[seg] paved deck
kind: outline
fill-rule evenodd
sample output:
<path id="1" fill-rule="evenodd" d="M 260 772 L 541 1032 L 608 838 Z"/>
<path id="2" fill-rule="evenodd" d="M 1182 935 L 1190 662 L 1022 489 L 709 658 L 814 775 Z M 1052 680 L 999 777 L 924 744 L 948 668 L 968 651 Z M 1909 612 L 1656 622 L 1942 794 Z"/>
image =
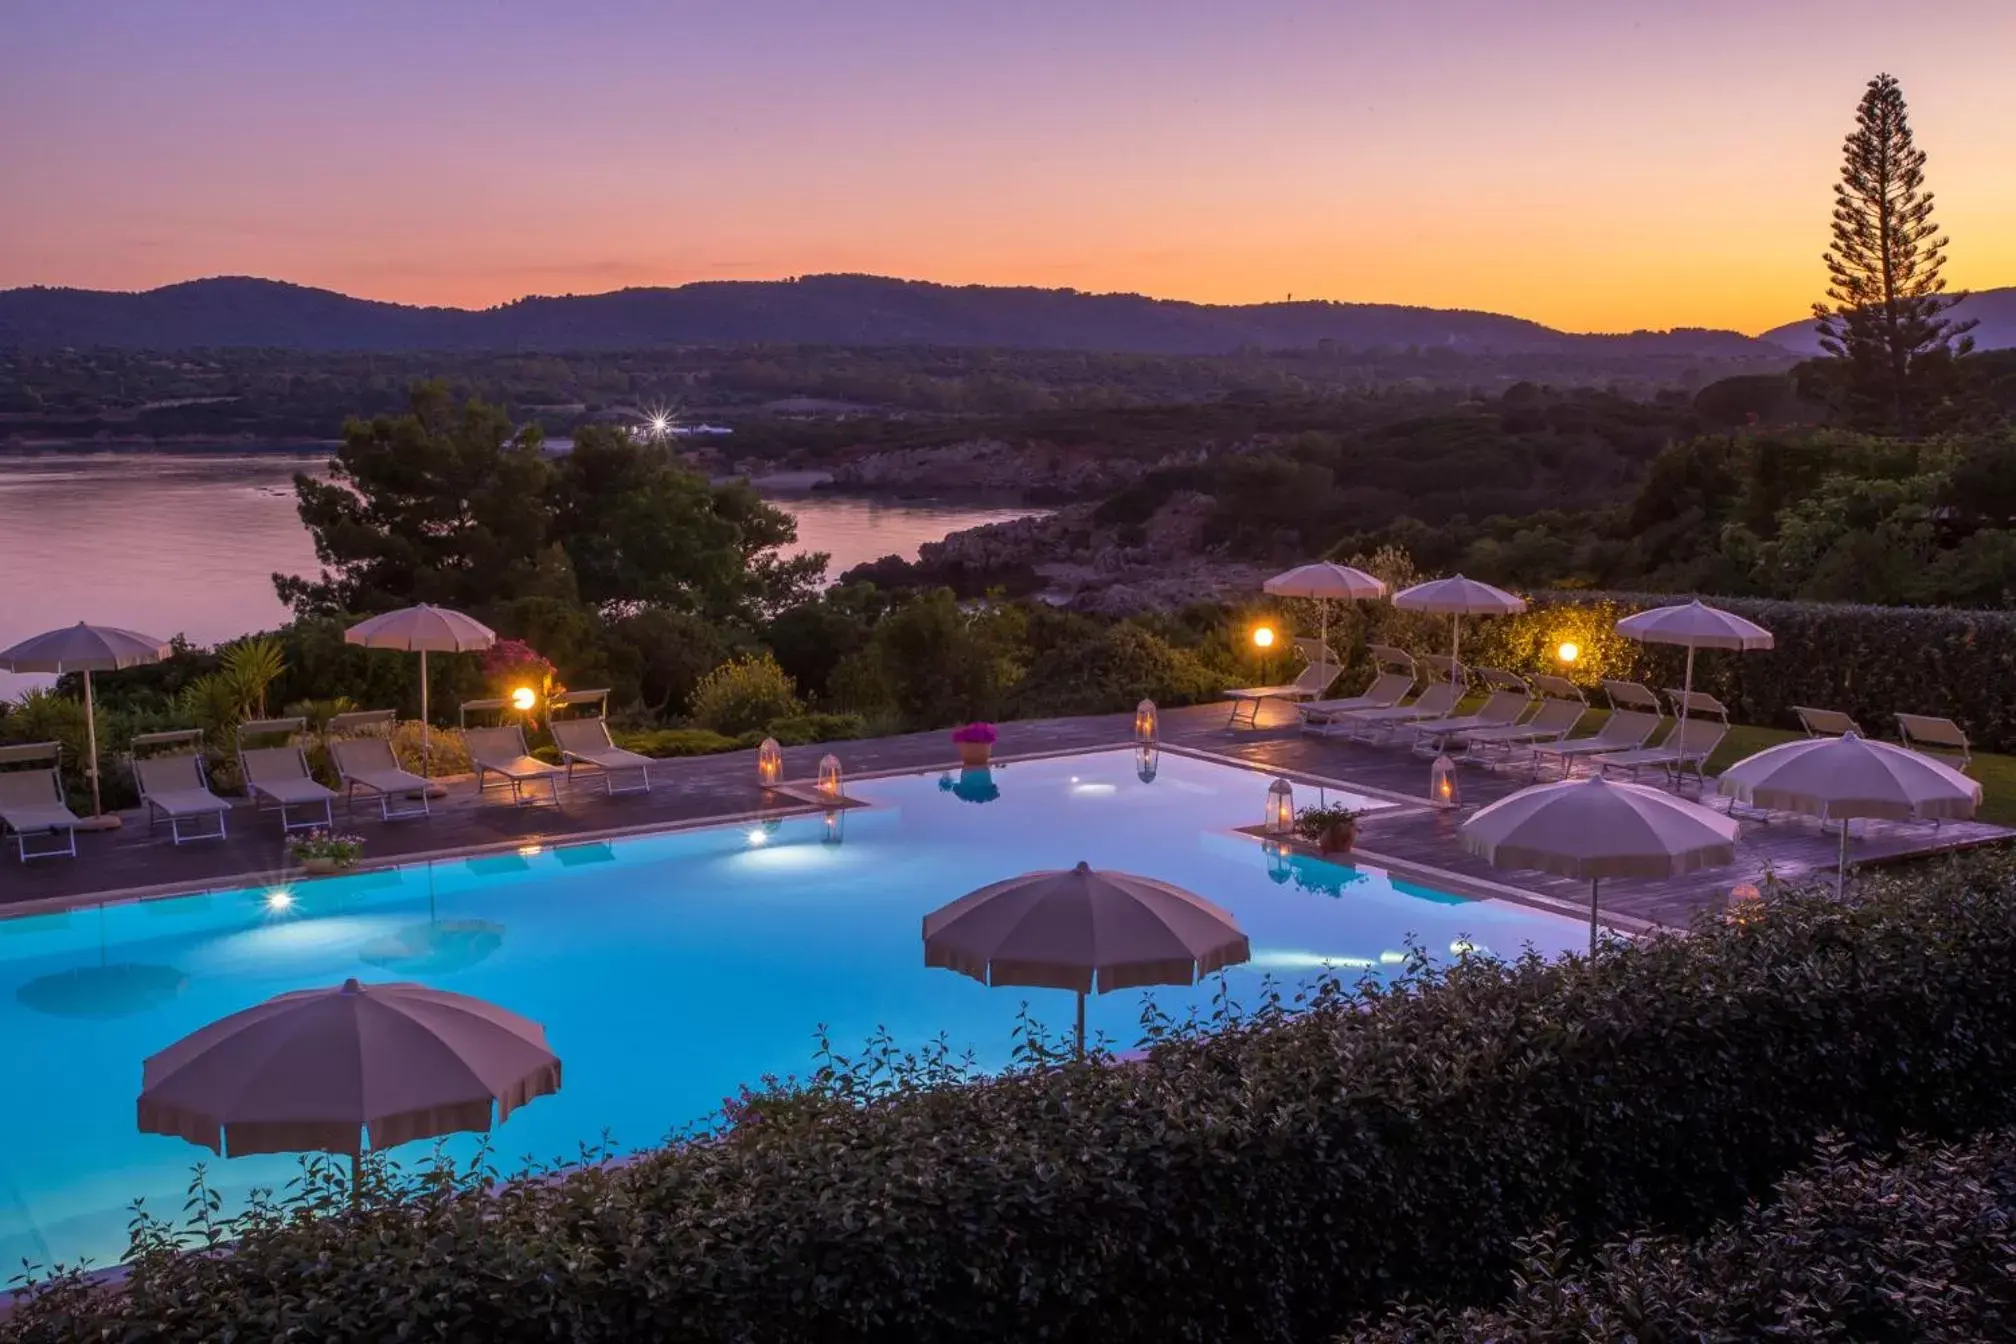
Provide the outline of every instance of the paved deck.
<path id="1" fill-rule="evenodd" d="M 803 807 L 803 802 L 758 786 L 752 751 L 662 762 L 651 794 L 608 797 L 588 778 L 561 792 L 561 806 L 513 807 L 505 790 L 478 797 L 470 780 L 452 781 L 430 819 L 385 823 L 361 805 L 352 824 L 337 807 L 338 822 L 369 838 L 368 863 L 378 863 L 731 819 Z M 229 840 L 169 845 L 165 830 L 151 837 L 137 812 L 117 831 L 79 835 L 80 859 L 46 859 L 19 864 L 8 850 L 0 860 L 0 908 L 88 903 L 99 898 L 254 885 L 282 880 L 288 874 L 276 818 L 241 805 L 231 817 Z M 1377 747 L 1304 738 L 1279 708 L 1263 715 L 1260 728 L 1227 731 L 1223 705 L 1164 711 L 1161 738 L 1167 747 L 1224 756 L 1307 779 L 1323 779 L 1425 801 L 1429 765 L 1400 746 Z M 1461 775 L 1465 811 L 1451 813 L 1419 805 L 1370 816 L 1360 826 L 1362 861 L 1446 875 L 1448 886 L 1481 895 L 1521 893 L 1551 908 L 1586 908 L 1587 885 L 1530 872 L 1495 869 L 1461 851 L 1454 834 L 1464 814 L 1529 784 L 1525 776 L 1467 766 Z M 1732 888 L 1772 873 L 1791 881 L 1834 871 L 1838 839 L 1811 820 L 1744 821 L 1735 866 L 1675 879 L 1619 879 L 1603 884 L 1603 912 L 1623 929 L 1684 925 L 1696 910 L 1722 908 Z M 938 769 L 956 764 L 947 735 L 935 732 L 787 749 L 785 778 L 810 781 L 823 754 L 835 752 L 851 775 Z M 2007 840 L 2016 832 L 1983 823 L 1947 823 L 1941 826 L 1857 822 L 1851 854 L 1856 862 L 1891 860 Z M 997 754 L 1006 758 L 1126 745 L 1131 741 L 1132 715 L 1107 715 L 1005 724 Z"/>

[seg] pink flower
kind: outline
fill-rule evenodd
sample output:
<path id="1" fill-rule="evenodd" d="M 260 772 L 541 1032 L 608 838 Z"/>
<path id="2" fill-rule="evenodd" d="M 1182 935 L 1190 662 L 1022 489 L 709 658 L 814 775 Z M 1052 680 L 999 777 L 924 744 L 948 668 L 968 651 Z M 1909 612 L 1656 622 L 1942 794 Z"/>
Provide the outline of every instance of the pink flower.
<path id="1" fill-rule="evenodd" d="M 951 740 L 957 743 L 968 743 L 993 744 L 998 741 L 998 732 L 994 724 L 983 722 L 974 722 L 955 730 L 951 735 Z"/>

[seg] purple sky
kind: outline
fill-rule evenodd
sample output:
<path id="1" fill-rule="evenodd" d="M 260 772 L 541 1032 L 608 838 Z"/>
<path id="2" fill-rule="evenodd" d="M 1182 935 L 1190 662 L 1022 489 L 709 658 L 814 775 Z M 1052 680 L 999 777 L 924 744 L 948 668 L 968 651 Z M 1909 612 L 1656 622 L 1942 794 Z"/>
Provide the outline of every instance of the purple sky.
<path id="1" fill-rule="evenodd" d="M 1318 297 L 1500 309 L 1579 329 L 1710 324 L 1754 329 L 1799 316 L 1821 286 L 1831 181 L 1863 82 L 1883 68 L 1902 78 L 1953 244 L 1951 278 L 1977 287 L 2016 282 L 2016 4 L 2010 0 L 1650 2 L 1639 0 L 1217 0 L 646 3 L 336 3 L 91 0 L 76 4 L 12 3 L 0 25 L 0 282 L 138 288 L 216 272 L 260 274 L 401 301 L 484 305 L 524 294 L 850 269 L 960 282 L 1063 284 L 1220 301 Z"/>

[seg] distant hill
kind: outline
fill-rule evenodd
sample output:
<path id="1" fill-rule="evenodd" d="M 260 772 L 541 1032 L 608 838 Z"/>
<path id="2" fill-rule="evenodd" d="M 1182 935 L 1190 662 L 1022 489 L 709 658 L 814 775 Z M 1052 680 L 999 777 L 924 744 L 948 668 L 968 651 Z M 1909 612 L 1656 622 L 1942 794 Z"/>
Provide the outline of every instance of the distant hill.
<path id="1" fill-rule="evenodd" d="M 2016 348 L 2016 286 L 1971 292 L 1955 309 L 1953 315 L 1960 320 L 1974 319 L 1980 324 L 1972 334 L 1976 347 L 1981 350 Z M 1803 355 L 1822 353 L 1814 323 L 1809 320 L 1790 323 L 1763 333 L 1760 339 L 1779 345 Z M 0 328 L 4 328 L 4 318 L 0 318 Z M 0 295 L 0 304 L 4 304 L 4 295 Z"/>
<path id="2" fill-rule="evenodd" d="M 1301 302 L 1224 306 L 1065 290 L 944 285 L 855 275 L 820 275 L 785 281 L 715 282 L 567 297 L 531 297 L 484 311 L 404 306 L 261 279 L 230 277 L 191 281 L 137 294 L 37 287 L 0 291 L 0 346 L 174 349 L 249 347 L 330 351 L 614 350 L 683 345 L 778 344 L 983 347 L 1202 355 L 1252 348 L 1443 348 L 1467 355 L 1542 355 L 1754 361 L 1785 359 L 1786 351 L 1739 333 L 1699 329 L 1610 335 L 1565 333 L 1522 319 L 1490 313 L 1386 305 Z"/>

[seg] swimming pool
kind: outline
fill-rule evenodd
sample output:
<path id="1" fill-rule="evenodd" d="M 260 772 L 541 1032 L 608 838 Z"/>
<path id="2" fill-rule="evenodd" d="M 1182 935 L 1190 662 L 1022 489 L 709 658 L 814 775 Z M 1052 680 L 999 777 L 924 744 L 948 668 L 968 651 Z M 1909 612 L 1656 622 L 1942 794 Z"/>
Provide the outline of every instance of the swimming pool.
<path id="1" fill-rule="evenodd" d="M 1130 749 L 995 767 L 992 796 L 935 774 L 856 781 L 847 792 L 870 806 L 828 819 L 818 816 L 448 861 L 303 883 L 0 920 L 0 1034 L 15 1055 L 16 1101 L 0 1112 L 0 1261 L 116 1260 L 134 1197 L 163 1214 L 179 1209 L 192 1162 L 203 1159 L 230 1200 L 256 1185 L 284 1185 L 298 1167 L 290 1155 L 221 1160 L 179 1140 L 135 1132 L 141 1059 L 201 1025 L 283 991 L 360 979 L 412 979 L 492 1000 L 542 1023 L 566 1067 L 564 1090 L 519 1110 L 494 1135 L 499 1160 L 565 1158 L 607 1131 L 622 1148 L 644 1147 L 709 1114 L 743 1081 L 807 1071 L 817 1026 L 848 1051 L 883 1026 L 902 1044 L 921 1044 L 940 1034 L 987 1065 L 1006 1064 L 1020 1006 L 1061 1031 L 1073 1020 L 1070 994 L 993 988 L 923 964 L 920 925 L 924 913 L 986 883 L 1032 869 L 1089 863 L 1174 881 L 1229 908 L 1252 939 L 1253 962 L 1226 972 L 1233 993 L 1251 995 L 1265 974 L 1290 983 L 1328 962 L 1376 974 L 1391 970 L 1410 935 L 1438 954 L 1460 939 L 1508 955 L 1529 944 L 1549 955 L 1587 943 L 1586 925 L 1509 903 L 1468 901 L 1367 871 L 1299 857 L 1283 862 L 1232 828 L 1257 822 L 1269 775 L 1166 752 L 1146 782 Z M 1091 1001 L 1087 1027 L 1132 1044 L 1143 993 L 1127 990 Z M 1150 991 L 1172 1013 L 1208 1002 L 1210 987 Z"/>

